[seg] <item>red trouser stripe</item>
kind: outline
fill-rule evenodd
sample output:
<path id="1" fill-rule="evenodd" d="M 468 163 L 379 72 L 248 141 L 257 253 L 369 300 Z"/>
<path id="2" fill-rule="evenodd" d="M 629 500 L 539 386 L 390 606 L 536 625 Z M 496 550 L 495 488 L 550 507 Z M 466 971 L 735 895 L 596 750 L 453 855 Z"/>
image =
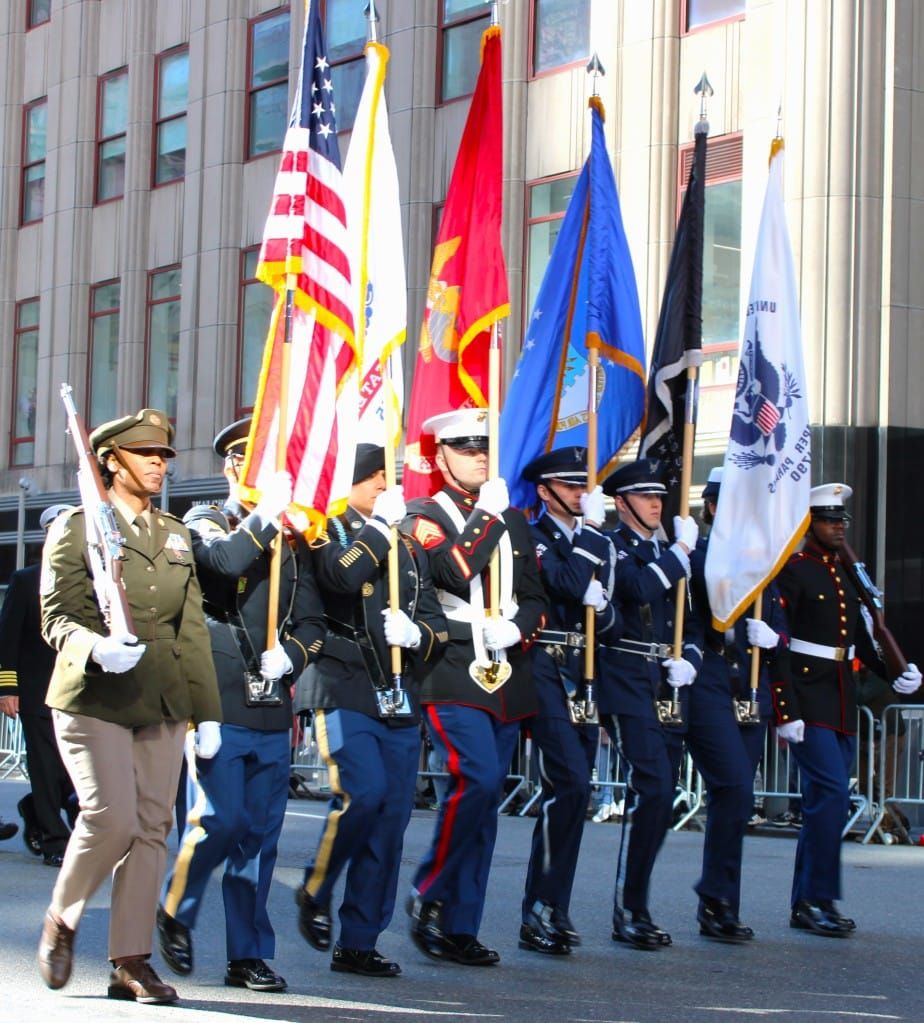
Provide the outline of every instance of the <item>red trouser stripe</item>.
<path id="1" fill-rule="evenodd" d="M 439 718 L 436 705 L 431 704 L 426 709 L 428 721 L 446 748 L 448 755 L 447 765 L 449 774 L 456 779 L 456 785 L 443 810 L 442 823 L 433 865 L 428 875 L 418 886 L 419 893 L 423 896 L 443 868 L 450 848 L 459 804 L 465 790 L 465 783 L 459 767 L 460 760 L 458 751 L 451 743 Z"/>

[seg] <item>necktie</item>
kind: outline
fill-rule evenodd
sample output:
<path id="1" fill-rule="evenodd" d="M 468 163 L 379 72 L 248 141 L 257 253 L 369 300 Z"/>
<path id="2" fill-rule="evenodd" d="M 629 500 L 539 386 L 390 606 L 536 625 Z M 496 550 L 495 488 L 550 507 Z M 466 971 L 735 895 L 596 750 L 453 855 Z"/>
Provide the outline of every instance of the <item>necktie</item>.
<path id="1" fill-rule="evenodd" d="M 138 538 L 143 549 L 150 552 L 151 541 L 150 532 L 147 522 L 143 515 L 138 515 L 134 520 L 134 524 L 138 530 Z"/>

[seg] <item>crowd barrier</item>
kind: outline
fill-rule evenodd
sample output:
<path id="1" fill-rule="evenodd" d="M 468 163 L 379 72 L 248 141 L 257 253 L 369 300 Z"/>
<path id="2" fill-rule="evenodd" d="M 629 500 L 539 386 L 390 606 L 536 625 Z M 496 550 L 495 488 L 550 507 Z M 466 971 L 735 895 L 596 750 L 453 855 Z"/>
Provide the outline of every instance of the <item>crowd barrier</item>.
<path id="1" fill-rule="evenodd" d="M 924 803 L 924 708 L 919 704 L 897 704 L 887 707 L 878 723 L 874 756 L 869 758 L 871 823 L 863 838 L 864 843 L 889 835 L 897 837 L 899 841 L 908 841 L 909 821 L 904 812 L 914 810 L 920 817 Z"/>
<path id="2" fill-rule="evenodd" d="M 16 773 L 28 778 L 25 751 L 25 747 L 19 718 L 12 719 L 0 713 L 0 779 L 5 779 Z"/>

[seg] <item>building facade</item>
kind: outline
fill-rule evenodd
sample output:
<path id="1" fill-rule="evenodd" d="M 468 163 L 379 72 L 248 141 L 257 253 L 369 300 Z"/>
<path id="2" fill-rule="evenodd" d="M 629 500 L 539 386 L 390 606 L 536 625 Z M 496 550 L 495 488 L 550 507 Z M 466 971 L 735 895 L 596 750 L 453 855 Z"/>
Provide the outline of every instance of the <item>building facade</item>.
<path id="1" fill-rule="evenodd" d="M 922 544 L 913 526 L 924 421 L 923 297 L 912 286 L 924 242 L 924 103 L 924 11 L 912 0 L 510 0 L 499 5 L 504 55 L 504 238 L 513 311 L 505 329 L 508 375 L 570 191 L 591 142 L 587 97 L 600 92 L 650 351 L 700 102 L 692 89 L 705 71 L 711 83 L 704 297 L 704 354 L 695 477 L 699 484 L 723 454 L 737 369 L 737 347 L 771 140 L 780 126 L 786 141 L 785 190 L 799 289 L 814 444 L 814 482 L 844 479 L 856 488 L 853 541 L 887 589 L 892 629 L 909 640 L 924 599 Z M 167 500 L 174 511 L 223 492 L 210 438 L 252 404 L 269 311 L 269 292 L 253 277 L 298 63 L 304 12 L 302 0 L 9 0 L 0 7 L 0 431 L 0 582 L 14 566 L 20 512 L 28 544 L 36 545 L 39 509 L 74 492 L 74 459 L 58 391 L 67 380 L 89 425 L 143 406 L 165 407 L 175 419 L 178 452 Z M 408 373 L 425 299 L 433 239 L 478 65 L 478 42 L 491 8 L 481 0 L 378 0 L 378 37 L 392 50 L 386 89 L 401 188 L 409 292 Z M 361 0 L 322 0 L 344 154 L 361 85 L 366 27 Z M 593 51 L 607 73 L 595 79 L 585 69 Z"/>

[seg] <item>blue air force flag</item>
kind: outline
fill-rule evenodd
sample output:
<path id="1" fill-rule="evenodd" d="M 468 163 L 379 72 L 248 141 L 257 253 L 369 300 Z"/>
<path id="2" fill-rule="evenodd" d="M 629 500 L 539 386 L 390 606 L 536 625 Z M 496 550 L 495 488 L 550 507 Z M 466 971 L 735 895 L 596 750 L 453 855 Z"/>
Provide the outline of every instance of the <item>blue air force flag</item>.
<path id="1" fill-rule="evenodd" d="M 811 470 L 810 433 L 796 284 L 782 192 L 783 139 L 775 139 L 771 150 L 770 169 L 758 235 L 740 356 L 736 394 L 719 500 L 706 558 L 705 576 L 715 629 L 729 629 L 795 550 L 808 525 Z"/>

